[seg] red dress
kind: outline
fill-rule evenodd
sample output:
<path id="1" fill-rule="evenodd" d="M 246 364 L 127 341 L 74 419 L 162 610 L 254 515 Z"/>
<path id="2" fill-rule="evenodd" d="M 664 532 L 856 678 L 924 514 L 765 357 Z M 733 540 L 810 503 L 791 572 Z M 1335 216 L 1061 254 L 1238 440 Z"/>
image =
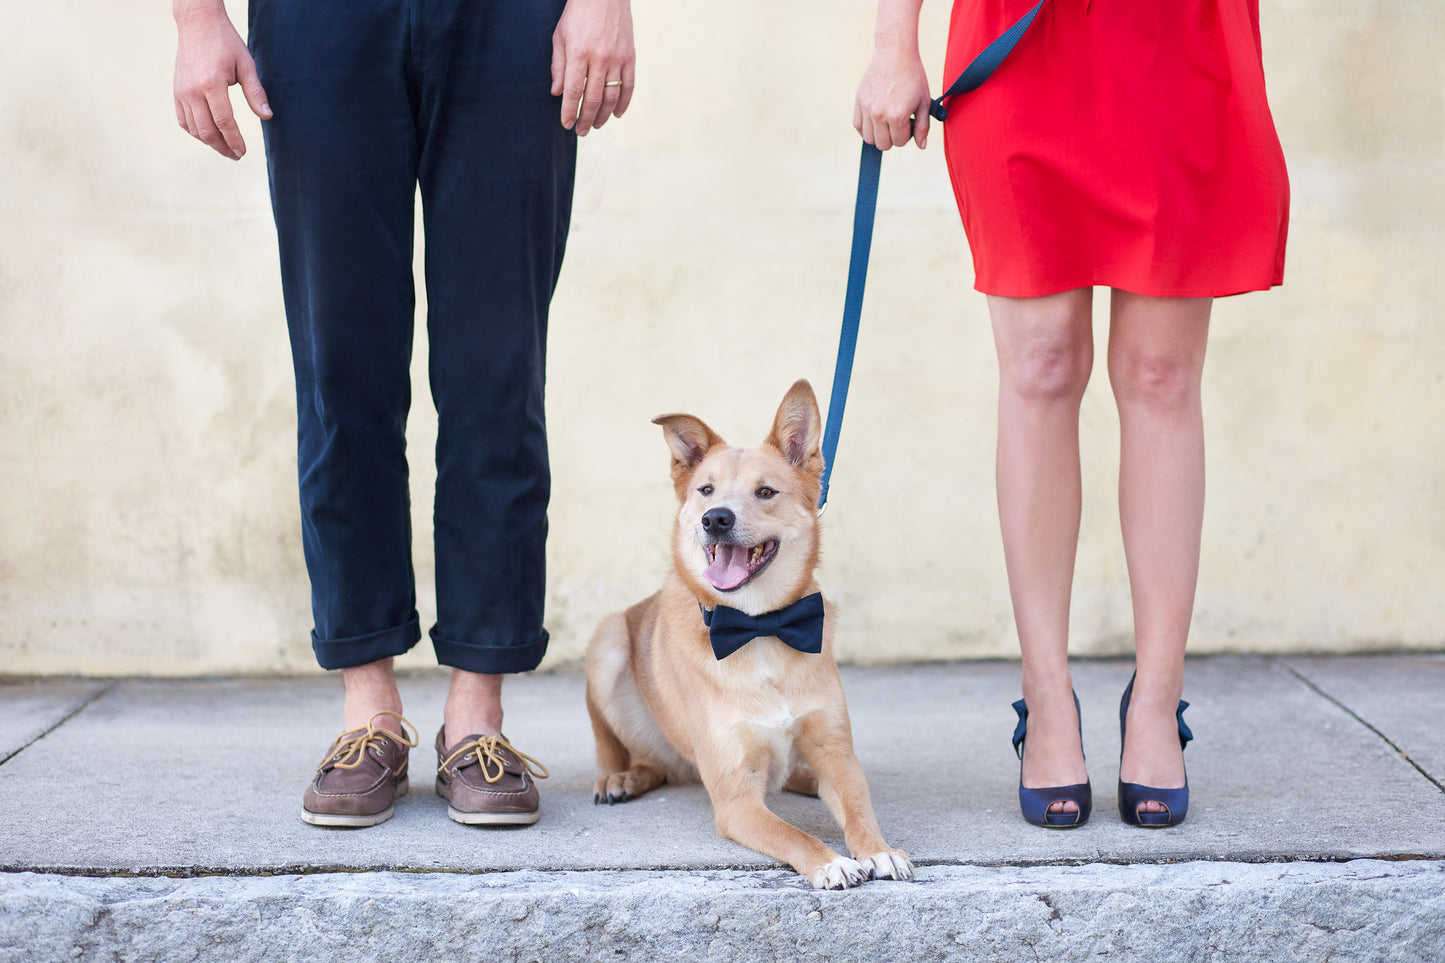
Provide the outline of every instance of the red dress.
<path id="1" fill-rule="evenodd" d="M 1289 200 L 1287 171 L 1265 95 L 1256 0 L 1046 0 L 1036 20 L 993 76 L 976 91 L 952 99 L 944 128 L 948 169 L 974 259 L 977 289 L 990 294 L 1027 298 L 1099 284 L 1153 296 L 1220 296 L 1265 288 L 1282 283 Z M 1033 0 L 955 0 L 943 84 L 950 82 L 978 52 L 1033 5 Z"/>

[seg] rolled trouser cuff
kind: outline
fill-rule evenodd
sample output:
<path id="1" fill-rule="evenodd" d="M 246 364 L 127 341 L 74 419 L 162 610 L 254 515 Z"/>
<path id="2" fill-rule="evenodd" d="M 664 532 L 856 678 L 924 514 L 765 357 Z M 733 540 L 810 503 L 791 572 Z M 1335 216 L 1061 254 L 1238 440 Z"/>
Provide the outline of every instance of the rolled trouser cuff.
<path id="1" fill-rule="evenodd" d="M 415 646 L 420 639 L 419 619 L 414 616 L 411 620 L 399 626 L 371 634 L 341 639 L 322 639 L 313 631 L 312 644 L 319 666 L 328 670 L 352 668 L 403 654 Z"/>
<path id="2" fill-rule="evenodd" d="M 550 635 L 542 629 L 537 639 L 519 644 L 488 644 L 466 643 L 443 638 L 434 627 L 430 633 L 438 664 L 480 674 L 505 674 L 531 671 L 539 665 L 546 652 Z"/>

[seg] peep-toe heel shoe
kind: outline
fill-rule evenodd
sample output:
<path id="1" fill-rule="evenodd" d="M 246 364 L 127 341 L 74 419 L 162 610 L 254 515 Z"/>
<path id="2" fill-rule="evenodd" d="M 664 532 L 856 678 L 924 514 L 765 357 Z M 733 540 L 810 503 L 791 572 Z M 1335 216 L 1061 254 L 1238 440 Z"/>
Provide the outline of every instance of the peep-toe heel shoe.
<path id="1" fill-rule="evenodd" d="M 1181 788 L 1173 789 L 1156 788 L 1134 783 L 1125 783 L 1121 778 L 1118 785 L 1118 804 L 1121 818 L 1127 824 L 1149 828 L 1160 828 L 1177 825 L 1184 821 L 1188 813 L 1189 791 L 1186 771 L 1185 785 Z M 1181 752 L 1193 738 L 1193 734 L 1182 718 L 1190 703 L 1180 700 L 1176 714 Z M 1135 677 L 1132 677 L 1122 696 L 1120 706 L 1121 762 L 1126 724 L 1126 717 Z M 1166 811 L 1157 813 L 1139 811 L 1139 806 L 1146 802 L 1155 802 L 1164 806 Z"/>
<path id="2" fill-rule="evenodd" d="M 1084 825 L 1090 817 L 1092 806 L 1091 782 L 1060 787 L 1026 788 L 1022 780 L 1022 761 L 1027 728 L 1028 708 L 1022 698 L 1011 705 L 1018 715 L 1018 722 L 1012 738 L 1012 743 L 1021 764 L 1019 799 L 1022 814 L 1029 823 L 1047 828 L 1068 829 Z M 1054 802 L 1071 801 L 1077 805 L 1077 812 L 1050 812 L 1049 808 Z M 1079 702 L 1075 694 L 1076 713 L 1079 711 Z M 1080 713 L 1080 734 L 1082 738 L 1081 719 Z"/>

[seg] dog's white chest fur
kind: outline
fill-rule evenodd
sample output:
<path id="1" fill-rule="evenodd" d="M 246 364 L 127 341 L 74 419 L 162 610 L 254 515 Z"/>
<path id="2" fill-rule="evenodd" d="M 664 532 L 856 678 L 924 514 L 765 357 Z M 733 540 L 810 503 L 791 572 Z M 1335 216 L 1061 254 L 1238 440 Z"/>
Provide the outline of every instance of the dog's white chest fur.
<path id="1" fill-rule="evenodd" d="M 795 746 L 798 719 L 780 699 L 779 705 L 767 715 L 749 720 L 755 738 L 769 747 L 769 754 L 767 788 L 769 792 L 776 792 L 781 788 L 795 764 Z"/>
<path id="2" fill-rule="evenodd" d="M 770 791 L 777 791 L 786 779 L 794 764 L 794 748 L 801 712 L 799 707 L 793 707 L 777 683 L 783 676 L 784 645 L 776 639 L 760 638 L 754 640 L 719 664 L 730 684 L 741 697 L 738 701 L 745 707 L 743 722 L 751 728 L 758 741 L 768 745 L 770 752 L 768 786 Z"/>

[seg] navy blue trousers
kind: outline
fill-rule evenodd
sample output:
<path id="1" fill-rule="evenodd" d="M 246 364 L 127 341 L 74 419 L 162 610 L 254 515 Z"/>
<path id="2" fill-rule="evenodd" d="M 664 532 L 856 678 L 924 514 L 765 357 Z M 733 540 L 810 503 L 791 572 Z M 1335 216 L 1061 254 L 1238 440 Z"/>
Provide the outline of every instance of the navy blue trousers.
<path id="1" fill-rule="evenodd" d="M 576 140 L 559 122 L 560 102 L 550 94 L 551 38 L 564 0 L 251 0 L 249 40 L 274 116 L 264 129 L 298 402 L 298 467 L 305 556 L 311 583 L 316 657 L 323 668 L 348 668 L 402 653 L 419 641 L 404 430 L 409 408 L 414 309 L 413 222 L 417 187 L 423 202 L 430 386 L 439 421 L 434 519 L 438 622 L 430 632 L 439 663 L 476 672 L 503 673 L 535 669 L 547 646 L 543 615 L 549 470 L 544 417 L 544 369 L 548 309 L 564 253 L 575 169 Z"/>

